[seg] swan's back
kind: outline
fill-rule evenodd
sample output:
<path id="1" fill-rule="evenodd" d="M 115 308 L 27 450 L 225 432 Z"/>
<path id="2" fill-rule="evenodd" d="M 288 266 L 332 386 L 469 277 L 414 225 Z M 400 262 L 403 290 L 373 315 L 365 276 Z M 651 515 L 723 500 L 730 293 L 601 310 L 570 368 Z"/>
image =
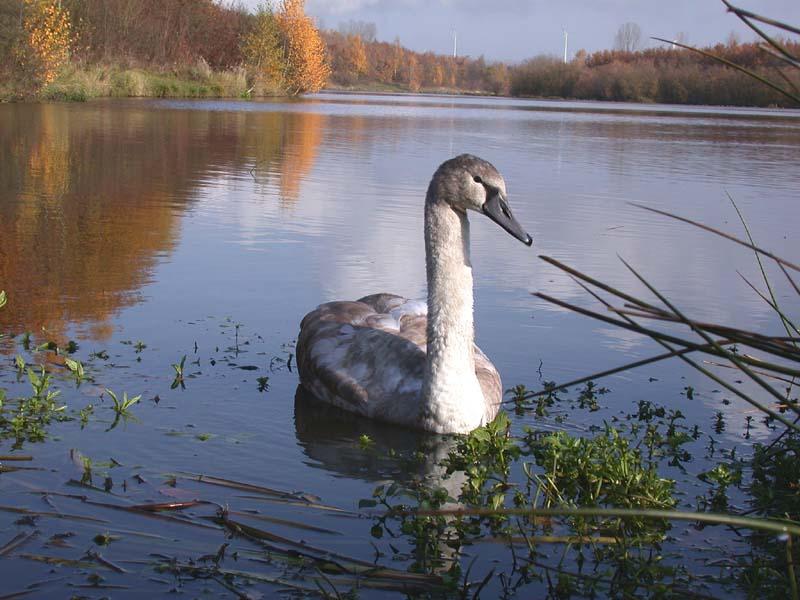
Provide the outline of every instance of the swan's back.
<path id="1" fill-rule="evenodd" d="M 374 419 L 416 427 L 422 424 L 422 387 L 426 363 L 426 344 L 427 308 L 424 302 L 389 294 L 377 294 L 354 301 L 341 301 L 322 304 L 303 319 L 296 349 L 301 384 L 320 400 Z M 475 351 L 475 370 L 486 404 L 486 422 L 494 418 L 501 402 L 502 387 L 499 375 L 494 366 L 476 346 Z"/>

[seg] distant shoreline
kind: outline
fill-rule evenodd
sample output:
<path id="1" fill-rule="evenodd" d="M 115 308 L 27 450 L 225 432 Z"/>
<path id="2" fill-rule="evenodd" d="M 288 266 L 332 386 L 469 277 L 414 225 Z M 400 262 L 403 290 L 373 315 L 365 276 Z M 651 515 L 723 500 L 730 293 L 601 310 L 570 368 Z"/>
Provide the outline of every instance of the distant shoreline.
<path id="1" fill-rule="evenodd" d="M 256 100 L 260 98 L 288 98 L 293 96 L 275 87 L 267 93 L 255 94 L 248 88 L 245 73 L 239 69 L 225 71 L 199 70 L 191 67 L 166 71 L 103 65 L 97 65 L 88 68 L 72 67 L 67 69 L 53 82 L 36 94 L 24 95 L 5 82 L 0 82 L 0 102 L 35 101 L 80 102 L 101 98 L 228 99 Z M 321 92 L 344 95 L 370 94 L 396 96 L 429 95 L 433 96 L 564 102 L 606 103 L 618 105 L 622 111 L 626 105 L 648 105 L 654 107 L 711 107 L 772 110 L 783 114 L 800 112 L 799 108 L 787 107 L 748 105 L 706 104 L 624 100 L 601 100 L 590 98 L 513 95 L 501 95 L 481 90 L 462 90 L 442 87 L 411 90 L 400 84 L 383 84 L 379 82 L 366 82 L 362 85 L 341 85 L 330 82 Z"/>

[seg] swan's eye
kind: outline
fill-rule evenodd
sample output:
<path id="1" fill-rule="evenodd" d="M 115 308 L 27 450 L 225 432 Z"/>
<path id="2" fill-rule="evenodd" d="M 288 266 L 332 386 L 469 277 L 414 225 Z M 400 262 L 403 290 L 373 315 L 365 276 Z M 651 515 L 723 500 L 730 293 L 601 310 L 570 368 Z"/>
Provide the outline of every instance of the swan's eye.
<path id="1" fill-rule="evenodd" d="M 477 176 L 477 175 L 473 177 L 474 182 L 475 182 L 482 185 L 483 181 L 480 176 Z"/>

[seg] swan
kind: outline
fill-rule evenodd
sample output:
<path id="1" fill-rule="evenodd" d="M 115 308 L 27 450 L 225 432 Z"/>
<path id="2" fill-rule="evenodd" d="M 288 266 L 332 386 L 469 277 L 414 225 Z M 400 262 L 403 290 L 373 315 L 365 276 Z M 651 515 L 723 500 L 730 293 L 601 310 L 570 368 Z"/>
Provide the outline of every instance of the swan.
<path id="1" fill-rule="evenodd" d="M 482 159 L 465 153 L 442 163 L 434 174 L 427 190 L 424 210 L 427 289 L 427 303 L 381 292 L 355 301 L 338 301 L 322 304 L 302 318 L 296 349 L 297 365 L 301 385 L 317 399 L 373 419 L 438 433 L 467 433 L 495 418 L 502 399 L 502 386 L 498 370 L 474 343 L 473 310 L 473 283 L 470 253 L 468 209 L 484 214 L 529 247 L 533 241 L 514 217 L 507 202 L 505 181 L 493 165 Z"/>

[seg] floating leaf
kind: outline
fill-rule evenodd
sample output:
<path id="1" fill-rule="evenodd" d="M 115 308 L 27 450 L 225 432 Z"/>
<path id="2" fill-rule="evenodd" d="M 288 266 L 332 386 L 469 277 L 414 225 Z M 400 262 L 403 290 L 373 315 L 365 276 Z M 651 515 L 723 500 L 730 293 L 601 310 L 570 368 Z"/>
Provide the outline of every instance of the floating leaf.
<path id="1" fill-rule="evenodd" d="M 84 378 L 84 369 L 82 363 L 79 361 L 68 358 L 65 358 L 65 365 L 79 380 Z"/>

